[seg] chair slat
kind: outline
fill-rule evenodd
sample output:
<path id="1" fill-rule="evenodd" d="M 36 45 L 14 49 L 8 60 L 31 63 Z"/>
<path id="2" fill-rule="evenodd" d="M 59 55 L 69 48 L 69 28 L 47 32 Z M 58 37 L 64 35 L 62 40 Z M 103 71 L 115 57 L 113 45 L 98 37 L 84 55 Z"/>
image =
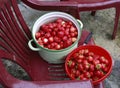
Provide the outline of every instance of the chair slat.
<path id="1" fill-rule="evenodd" d="M 4 39 L 5 42 L 6 40 L 8 41 L 4 44 L 5 49 L 8 48 L 6 49 L 11 48 L 13 50 L 9 52 L 12 53 L 17 56 L 21 58 L 27 65 L 28 61 L 29 60 L 24 59 L 25 57 L 21 55 L 23 54 L 18 53 L 20 52 L 15 50 L 16 48 L 10 43 L 12 42 L 8 42 L 9 40 L 6 39 L 8 38 Z M 9 45 L 11 45 L 11 47 L 5 46 L 6 43 Z M 4 36 L 0 36 L 1 37 L 6 37 Z M 0 41 L 2 45 L 3 45 L 1 41 Z"/>
<path id="2" fill-rule="evenodd" d="M 17 17 L 15 18 L 14 12 L 13 14 L 12 7 L 9 5 L 9 3 L 6 4 L 6 8 L 7 8 L 9 15 L 10 16 L 11 20 L 13 22 L 13 29 L 15 33 L 18 36 L 19 39 L 22 43 L 26 44 L 26 41 L 28 41 L 27 37 L 24 37 L 24 35 L 23 32 L 21 30 L 23 30 L 20 28 L 21 25 L 19 24 L 19 22 L 16 21 L 17 20 Z M 9 9 L 10 7 L 11 9 Z M 18 24 L 19 24 L 19 25 Z"/>
<path id="3" fill-rule="evenodd" d="M 14 21 L 12 21 L 14 18 L 13 18 L 14 16 L 11 16 L 11 14 L 8 13 L 8 9 L 5 9 L 4 8 L 2 10 L 4 14 L 2 15 L 2 17 L 1 17 L 6 23 L 5 25 L 7 25 L 7 28 L 9 28 L 9 30 L 6 30 L 6 34 L 8 34 L 9 33 L 12 36 L 11 39 L 14 44 L 16 44 L 16 47 L 19 48 L 19 47 L 22 47 L 22 48 L 20 48 L 22 50 L 22 52 L 24 52 L 27 53 L 28 48 L 27 50 L 25 46 L 27 46 L 27 44 L 24 41 L 22 41 L 22 39 L 24 39 L 25 38 L 23 34 L 21 37 L 19 35 L 20 32 L 18 32 L 19 29 L 18 29 L 15 27 L 14 23 L 13 23 Z M 6 20 L 5 18 L 7 18 Z M 17 44 L 15 42 L 17 42 Z M 11 17 L 13 17 L 11 18 Z M 16 23 L 18 23 L 16 22 Z M 10 8 L 10 7 L 9 7 Z M 4 16 L 4 17 L 3 16 Z M 10 17 L 11 16 L 11 17 Z M 23 36 L 23 37 L 22 36 Z M 20 40 L 21 40 L 21 41 Z"/>
<path id="4" fill-rule="evenodd" d="M 23 62 L 25 61 L 21 60 L 22 59 L 18 57 L 13 54 L 6 52 L 2 50 L 0 50 L 1 54 L 0 52 L 0 59 L 3 59 L 10 60 L 16 63 L 22 67 L 23 69 L 28 70 L 29 68 L 29 66 L 25 63 Z"/>
<path id="5" fill-rule="evenodd" d="M 27 64 L 27 59 L 26 62 L 24 58 L 26 58 L 28 57 L 24 56 L 24 53 L 21 51 L 18 50 L 21 48 L 16 48 L 15 46 L 17 45 L 13 44 L 17 42 L 14 42 L 10 39 L 12 39 L 10 35 L 9 34 L 8 32 L 7 35 L 5 34 L 2 33 L 4 32 L 0 33 L 0 35 L 1 39 L 5 41 L 6 45 L 7 43 L 9 47 L 15 52 L 12 52 L 12 53 L 16 52 L 15 53 L 16 55 L 21 57 L 22 59 L 23 57 L 23 59 Z M 1 30 L 7 30 L 1 23 L 0 21 L 0 26 Z M 6 46 L 6 48 L 7 48 L 7 47 Z"/>
<path id="6" fill-rule="evenodd" d="M 23 18 L 22 14 L 19 12 L 19 8 L 18 8 L 17 4 L 13 4 L 13 3 L 17 3 L 16 0 L 11 0 L 12 6 L 17 18 L 18 18 L 18 20 L 20 23 L 24 32 L 25 32 L 28 38 L 31 39 L 31 33 Z"/>
<path id="7" fill-rule="evenodd" d="M 10 53 L 12 51 L 13 53 L 13 51 L 10 47 L 9 48 L 7 44 L 0 40 L 0 47 L 4 50 Z M 1 37 L 1 36 L 0 35 L 0 37 Z"/>

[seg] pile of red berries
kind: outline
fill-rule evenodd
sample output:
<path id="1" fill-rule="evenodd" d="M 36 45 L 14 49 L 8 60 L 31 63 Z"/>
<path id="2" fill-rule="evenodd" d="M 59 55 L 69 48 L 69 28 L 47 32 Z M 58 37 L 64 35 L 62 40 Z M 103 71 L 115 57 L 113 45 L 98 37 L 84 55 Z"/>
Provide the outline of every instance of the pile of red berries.
<path id="1" fill-rule="evenodd" d="M 67 60 L 67 64 L 66 66 L 68 70 L 69 74 L 69 75 L 72 79 L 83 80 L 91 79 L 92 81 L 96 81 L 100 79 L 104 76 L 106 75 L 109 70 L 109 63 L 108 58 L 107 60 L 104 56 L 96 55 L 96 54 L 92 52 L 87 49 L 84 49 L 80 50 L 71 55 L 71 56 L 69 60 Z"/>
<path id="2" fill-rule="evenodd" d="M 42 25 L 39 30 L 40 31 L 36 32 L 35 37 L 38 43 L 39 44 L 44 47 L 49 49 L 58 50 L 66 48 L 73 44 L 77 39 L 78 33 L 77 29 L 74 24 L 70 21 L 67 21 L 61 18 L 59 18 L 54 21 L 55 22 L 50 22 Z"/>

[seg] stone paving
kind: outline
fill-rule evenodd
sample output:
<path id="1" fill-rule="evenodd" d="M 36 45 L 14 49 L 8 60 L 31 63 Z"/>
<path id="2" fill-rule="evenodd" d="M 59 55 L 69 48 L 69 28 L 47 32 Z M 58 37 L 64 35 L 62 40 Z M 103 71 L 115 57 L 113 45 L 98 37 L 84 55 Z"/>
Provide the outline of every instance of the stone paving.
<path id="1" fill-rule="evenodd" d="M 84 24 L 84 26 L 87 30 L 88 29 L 94 33 L 94 36 L 93 34 L 95 41 L 96 44 L 101 46 L 107 50 L 111 55 L 114 61 L 114 64 L 113 69 L 111 74 L 105 81 L 105 88 L 120 88 L 120 27 L 119 25 L 117 35 L 115 40 L 111 40 L 110 37 L 111 39 L 111 34 L 113 30 L 114 22 L 115 9 L 114 8 L 110 9 L 98 11 L 95 17 L 90 16 L 90 14 L 91 13 L 87 12 L 80 14 L 82 15 L 81 19 Z M 120 25 L 120 22 L 119 23 Z"/>
<path id="2" fill-rule="evenodd" d="M 93 32 L 93 36 L 95 40 L 96 45 L 98 45 L 106 49 L 111 55 L 114 61 L 114 64 L 112 72 L 108 78 L 104 81 L 104 84 L 105 88 L 120 88 L 120 27 L 119 25 L 117 35 L 115 40 L 113 40 L 111 39 L 111 35 L 113 30 L 114 22 L 115 9 L 113 8 L 109 9 L 108 9 L 97 11 L 97 12 L 95 16 L 91 16 L 90 13 L 91 12 L 82 12 L 80 13 L 81 17 L 81 21 L 82 21 L 84 25 L 84 29 L 86 29 Z M 47 11 L 37 11 L 30 8 L 26 6 L 22 3 L 21 2 L 19 6 L 22 13 L 28 26 L 29 26 L 31 30 L 31 28 L 33 24 L 39 16 L 44 15 L 42 14 L 49 12 Z M 13 74 L 17 77 L 23 79 L 28 80 L 29 78 L 25 72 L 18 67 L 17 70 L 18 70 L 17 72 L 15 68 L 15 70 L 10 73 Z M 11 62 L 7 62 L 8 67 L 12 65 L 12 63 Z M 16 74 L 13 73 L 16 72 Z M 0 88 L 2 88 L 1 86 Z M 120 25 L 120 22 L 119 23 Z"/>

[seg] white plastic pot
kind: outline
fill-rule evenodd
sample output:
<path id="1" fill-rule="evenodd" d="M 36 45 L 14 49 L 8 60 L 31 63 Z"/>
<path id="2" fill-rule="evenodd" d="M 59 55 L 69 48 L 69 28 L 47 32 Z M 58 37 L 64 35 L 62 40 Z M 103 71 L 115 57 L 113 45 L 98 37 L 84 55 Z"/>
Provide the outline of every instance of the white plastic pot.
<path id="1" fill-rule="evenodd" d="M 76 48 L 77 48 L 79 39 L 80 39 L 81 34 L 83 26 L 82 22 L 79 20 L 77 20 L 72 16 L 66 13 L 62 12 L 52 12 L 48 13 L 44 15 L 39 18 L 38 19 L 34 24 L 32 30 L 32 35 L 33 39 L 31 39 L 28 43 L 29 46 L 31 50 L 35 51 L 39 51 L 40 56 L 46 61 L 49 63 L 63 63 L 65 58 L 64 57 L 69 53 Z M 70 46 L 64 49 L 58 50 L 46 49 L 48 48 L 43 47 L 38 44 L 36 39 L 35 37 L 35 33 L 39 30 L 40 26 L 46 23 L 52 22 L 58 18 L 63 18 L 64 20 L 68 20 L 72 22 L 73 22 L 76 27 L 78 31 L 78 33 L 77 40 Z M 38 47 L 33 47 L 32 44 L 32 42 L 35 42 L 37 46 Z"/>

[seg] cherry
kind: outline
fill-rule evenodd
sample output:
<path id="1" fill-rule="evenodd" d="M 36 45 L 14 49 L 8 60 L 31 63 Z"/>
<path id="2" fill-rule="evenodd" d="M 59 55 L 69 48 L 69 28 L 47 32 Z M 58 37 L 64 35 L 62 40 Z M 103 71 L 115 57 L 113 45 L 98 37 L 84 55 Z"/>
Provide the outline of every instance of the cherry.
<path id="1" fill-rule="evenodd" d="M 66 48 L 73 44 L 77 39 L 78 32 L 75 26 L 71 21 L 67 21 L 61 18 L 59 18 L 54 21 L 41 25 L 41 26 L 38 31 L 37 33 L 36 31 L 35 37 L 38 43 L 39 44 L 44 47 L 50 49 L 52 49 L 57 50 Z"/>

